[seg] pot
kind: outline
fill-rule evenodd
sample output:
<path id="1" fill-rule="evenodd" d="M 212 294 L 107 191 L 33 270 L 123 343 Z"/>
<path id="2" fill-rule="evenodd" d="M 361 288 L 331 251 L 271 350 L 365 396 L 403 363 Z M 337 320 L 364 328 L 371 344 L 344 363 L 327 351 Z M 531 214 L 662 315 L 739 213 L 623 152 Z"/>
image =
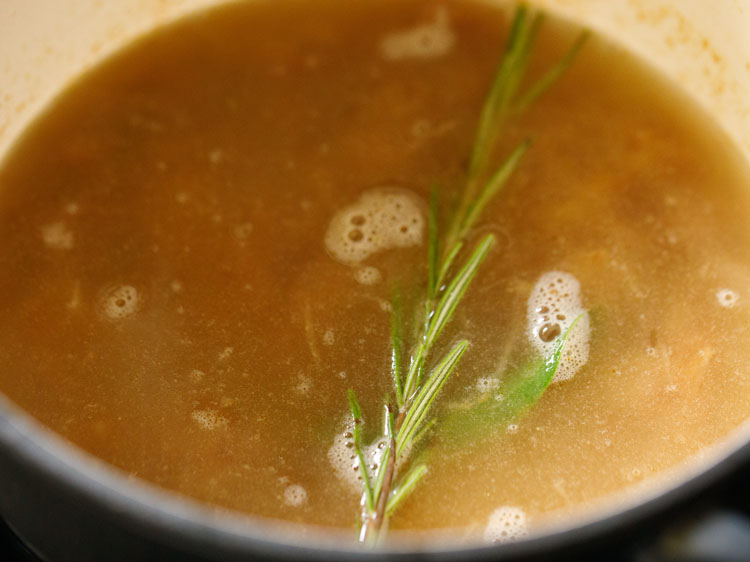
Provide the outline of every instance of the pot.
<path id="1" fill-rule="evenodd" d="M 573 528 L 558 528 L 517 543 L 470 549 L 439 546 L 416 552 L 396 543 L 386 551 L 370 552 L 343 548 L 335 536 L 323 533 L 304 534 L 296 527 L 215 510 L 127 477 L 54 435 L 0 394 L 0 514 L 37 555 L 48 561 L 121 560 L 237 560 L 270 559 L 343 560 L 347 559 L 528 560 L 545 556 L 574 557 L 607 541 L 628 542 L 632 537 L 657 528 L 667 517 L 750 462 L 750 426 L 742 427 L 701 463 L 694 463 L 677 483 L 637 497 L 625 507 Z M 747 160 L 750 155 L 750 0 L 726 0 L 721 2 L 649 0 L 537 0 L 536 5 L 596 29 L 640 55 L 694 96 L 729 134 Z M 100 4 L 84 0 L 46 1 L 5 0 L 0 6 L 0 21 L 4 22 L 0 43 L 3 63 L 0 67 L 0 158 L 33 117 L 75 76 L 140 34 L 214 2 L 207 0 L 125 0 Z"/>

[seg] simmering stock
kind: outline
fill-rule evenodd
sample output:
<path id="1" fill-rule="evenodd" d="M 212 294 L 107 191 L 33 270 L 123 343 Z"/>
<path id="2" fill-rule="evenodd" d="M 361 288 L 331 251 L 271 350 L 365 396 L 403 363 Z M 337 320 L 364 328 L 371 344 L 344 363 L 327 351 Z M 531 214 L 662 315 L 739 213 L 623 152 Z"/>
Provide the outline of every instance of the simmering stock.
<path id="1" fill-rule="evenodd" d="M 436 180 L 448 202 L 461 186 L 479 112 L 507 33 L 509 12 L 477 2 L 457 0 L 259 1 L 217 8 L 150 35 L 100 65 L 67 90 L 24 136 L 0 169 L 0 389 L 63 437 L 130 474 L 218 506 L 289 521 L 354 529 L 360 493 L 350 459 L 339 445 L 347 413 L 346 389 L 355 387 L 365 412 L 380 415 L 384 395 L 391 390 L 388 301 L 395 281 L 417 303 L 426 277 L 426 199 Z M 445 417 L 478 393 L 493 393 L 517 351 L 545 345 L 528 336 L 538 302 L 529 298 L 540 278 L 578 292 L 565 300 L 589 311 L 578 364 L 561 375 L 527 416 L 479 441 L 457 445 L 440 437 L 440 419 L 426 442 L 429 472 L 390 522 L 394 531 L 453 527 L 457 534 L 494 540 L 554 519 L 678 464 L 725 437 L 750 415 L 750 257 L 750 175 L 726 138 L 678 90 L 622 51 L 599 38 L 589 41 L 563 79 L 504 131 L 498 158 L 531 134 L 534 144 L 471 238 L 493 231 L 498 240 L 441 341 L 441 349 L 464 337 L 471 346 L 435 406 Z M 563 22 L 547 21 L 534 54 L 531 75 L 558 59 L 578 31 Z M 379 419 L 368 419 L 370 431 L 379 432 Z"/>

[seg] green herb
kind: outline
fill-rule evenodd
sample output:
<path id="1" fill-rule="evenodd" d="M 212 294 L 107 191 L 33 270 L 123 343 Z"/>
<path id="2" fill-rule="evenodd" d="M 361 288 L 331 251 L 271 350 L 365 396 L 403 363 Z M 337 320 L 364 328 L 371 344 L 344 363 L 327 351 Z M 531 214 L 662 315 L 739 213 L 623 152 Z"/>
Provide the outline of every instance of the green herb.
<path id="1" fill-rule="evenodd" d="M 562 353 L 569 336 L 583 315 L 579 315 L 560 339 L 553 351 L 547 358 L 536 354 L 527 358 L 515 369 L 506 375 L 506 380 L 501 387 L 491 393 L 483 393 L 474 401 L 450 412 L 442 417 L 440 422 L 441 438 L 456 446 L 464 446 L 469 442 L 487 436 L 495 428 L 504 428 L 510 423 L 522 417 L 541 397 L 551 382 L 562 358 Z"/>
<path id="2" fill-rule="evenodd" d="M 410 452 L 436 423 L 430 414 L 433 403 L 470 344 L 465 340 L 460 341 L 436 361 L 432 356 L 434 345 L 449 322 L 495 242 L 493 234 L 483 236 L 456 272 L 454 267 L 481 215 L 488 205 L 502 190 L 522 160 L 531 143 L 528 139 L 521 142 L 494 170 L 489 165 L 496 142 L 507 120 L 517 115 L 551 86 L 570 64 L 586 39 L 586 33 L 582 34 L 563 58 L 523 93 L 519 93 L 532 51 L 543 20 L 541 15 L 529 16 L 526 6 L 520 6 L 516 11 L 507 43 L 489 93 L 481 111 L 465 184 L 446 233 L 442 238 L 439 231 L 440 193 L 437 184 L 431 190 L 428 216 L 427 275 L 423 310 L 417 313 L 418 330 L 408 358 L 408 367 L 404 366 L 403 307 L 399 290 L 395 288 L 391 303 L 391 367 L 395 404 L 387 399 L 385 405 L 385 433 L 379 440 L 383 448 L 374 476 L 370 478 L 362 451 L 361 430 L 364 420 L 361 409 L 353 391 L 349 391 L 350 410 L 354 420 L 354 446 L 363 483 L 363 495 L 359 537 L 365 544 L 376 544 L 384 537 L 387 520 L 429 470 L 425 463 L 415 463 L 409 468 L 407 461 Z M 493 420 L 520 415 L 538 399 L 551 381 L 560 359 L 567 333 L 549 359 L 533 358 L 519 370 L 508 385 L 504 413 L 485 412 L 489 407 L 481 401 L 473 415 Z M 461 426 L 461 421 L 450 420 L 448 428 Z"/>

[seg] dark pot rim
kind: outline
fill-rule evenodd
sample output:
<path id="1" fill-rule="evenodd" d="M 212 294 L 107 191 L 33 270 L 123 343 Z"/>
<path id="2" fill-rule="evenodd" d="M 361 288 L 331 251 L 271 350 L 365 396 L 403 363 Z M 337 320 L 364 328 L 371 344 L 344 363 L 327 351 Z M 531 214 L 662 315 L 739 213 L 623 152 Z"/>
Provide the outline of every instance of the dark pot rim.
<path id="1" fill-rule="evenodd" d="M 642 501 L 577 526 L 554 530 L 512 543 L 482 546 L 449 546 L 439 543 L 415 550 L 401 545 L 370 551 L 358 549 L 338 535 L 325 532 L 311 535 L 308 527 L 280 522 L 229 512 L 217 512 L 200 503 L 142 481 L 136 481 L 53 433 L 0 394 L 0 447 L 24 465 L 55 485 L 72 493 L 89 508 L 111 518 L 137 535 L 209 559 L 226 555 L 244 555 L 270 557 L 275 559 L 338 560 L 426 559 L 433 560 L 527 560 L 539 557 L 571 552 L 654 523 L 750 462 L 750 444 L 747 440 L 747 426 L 738 427 L 724 448 L 730 451 L 684 481 Z M 12 526 L 12 517 L 4 514 Z"/>

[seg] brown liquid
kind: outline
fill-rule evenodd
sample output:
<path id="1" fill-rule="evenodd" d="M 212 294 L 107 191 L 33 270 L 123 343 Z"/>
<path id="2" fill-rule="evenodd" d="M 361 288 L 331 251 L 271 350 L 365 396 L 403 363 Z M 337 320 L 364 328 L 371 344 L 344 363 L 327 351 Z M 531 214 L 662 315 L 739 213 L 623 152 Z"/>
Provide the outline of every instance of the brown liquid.
<path id="1" fill-rule="evenodd" d="M 433 1 L 249 2 L 215 10 L 144 38 L 75 83 L 25 135 L 0 172 L 0 387 L 14 401 L 71 441 L 133 475 L 213 504 L 274 518 L 354 529 L 359 495 L 334 475 L 326 454 L 347 412 L 346 388 L 355 388 L 376 432 L 383 395 L 389 391 L 389 317 L 384 308 L 395 280 L 418 296 L 426 275 L 423 246 L 381 252 L 364 261 L 383 275 L 372 286 L 357 282 L 354 268 L 338 263 L 326 253 L 323 241 L 330 218 L 372 187 L 395 185 L 425 197 L 434 180 L 443 184 L 445 201 L 460 187 L 479 111 L 505 38 L 507 14 L 475 2 L 445 1 L 455 44 L 440 58 L 384 60 L 379 46 L 385 36 L 436 19 Z M 514 433 L 499 427 L 496 437 L 460 452 L 432 439 L 427 477 L 393 518 L 393 529 L 467 528 L 480 533 L 493 509 L 505 505 L 522 507 L 532 523 L 595 500 L 677 464 L 725 436 L 750 415 L 750 292 L 750 191 L 747 170 L 722 135 L 676 89 L 613 46 L 598 39 L 590 42 L 566 76 L 505 133 L 501 152 L 533 133 L 535 145 L 478 230 L 495 232 L 500 240 L 441 341 L 445 347 L 460 336 L 471 340 L 471 349 L 439 400 L 442 407 L 463 398 L 480 377 L 497 374 L 508 349 L 526 345 L 526 303 L 535 279 L 548 270 L 565 270 L 579 279 L 592 322 L 590 362 L 572 379 L 552 386 Z M 544 29 L 532 68 L 543 69 L 569 46 L 575 30 L 550 20 Z"/>

